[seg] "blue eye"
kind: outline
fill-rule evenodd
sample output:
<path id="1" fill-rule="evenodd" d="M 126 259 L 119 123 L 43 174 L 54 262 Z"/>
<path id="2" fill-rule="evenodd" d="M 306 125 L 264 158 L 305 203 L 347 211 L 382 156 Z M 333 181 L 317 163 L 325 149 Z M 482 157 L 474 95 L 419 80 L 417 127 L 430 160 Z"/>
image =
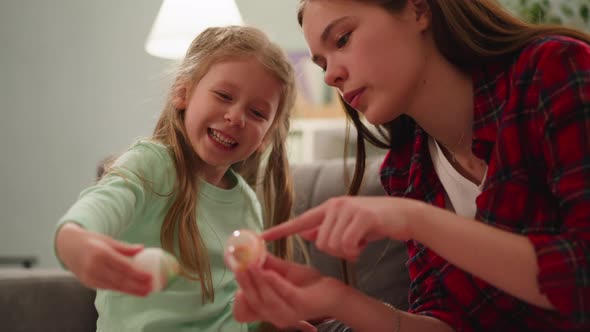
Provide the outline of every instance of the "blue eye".
<path id="1" fill-rule="evenodd" d="M 348 42 L 351 34 L 351 32 L 349 32 L 337 38 L 336 43 L 337 48 L 341 48 L 345 46 Z"/>

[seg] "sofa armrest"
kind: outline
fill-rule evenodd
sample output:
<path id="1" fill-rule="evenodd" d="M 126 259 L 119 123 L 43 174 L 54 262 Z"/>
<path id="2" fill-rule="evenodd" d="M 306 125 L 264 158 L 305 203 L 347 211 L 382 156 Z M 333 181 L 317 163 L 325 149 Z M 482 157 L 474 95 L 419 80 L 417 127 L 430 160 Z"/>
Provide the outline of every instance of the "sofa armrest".
<path id="1" fill-rule="evenodd" d="M 15 332 L 48 332 L 69 331 L 92 332 L 96 331 L 97 313 L 94 306 L 95 292 L 82 286 L 71 273 L 57 269 L 53 270 L 33 269 L 0 269 L 0 313 L 2 313 L 2 319 L 0 330 Z"/>

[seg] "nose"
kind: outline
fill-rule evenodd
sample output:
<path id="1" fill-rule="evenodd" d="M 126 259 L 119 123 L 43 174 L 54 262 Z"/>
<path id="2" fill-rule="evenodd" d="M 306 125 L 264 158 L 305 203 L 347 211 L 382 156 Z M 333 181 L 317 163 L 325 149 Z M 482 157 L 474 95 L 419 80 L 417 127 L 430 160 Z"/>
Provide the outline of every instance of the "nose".
<path id="1" fill-rule="evenodd" d="M 244 128 L 245 126 L 245 112 L 243 112 L 237 105 L 234 107 L 232 107 L 225 113 L 224 118 L 230 125 L 235 126 L 240 128 Z"/>
<path id="2" fill-rule="evenodd" d="M 332 63 L 326 67 L 324 78 L 325 83 L 330 86 L 338 88 L 341 88 L 341 84 L 348 78 L 348 73 L 344 66 Z"/>

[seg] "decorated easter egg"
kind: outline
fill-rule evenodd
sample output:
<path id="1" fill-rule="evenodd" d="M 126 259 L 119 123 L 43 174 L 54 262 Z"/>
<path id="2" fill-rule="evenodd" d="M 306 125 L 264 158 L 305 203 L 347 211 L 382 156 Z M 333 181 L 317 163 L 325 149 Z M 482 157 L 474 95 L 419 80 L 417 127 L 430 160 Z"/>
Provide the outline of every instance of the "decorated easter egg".
<path id="1" fill-rule="evenodd" d="M 230 268 L 235 271 L 240 270 L 244 270 L 253 265 L 261 266 L 264 262 L 266 258 L 266 253 L 265 242 L 259 235 L 254 232 L 249 230 L 242 229 L 234 231 L 227 241 L 225 252 L 226 257 L 226 261 Z"/>

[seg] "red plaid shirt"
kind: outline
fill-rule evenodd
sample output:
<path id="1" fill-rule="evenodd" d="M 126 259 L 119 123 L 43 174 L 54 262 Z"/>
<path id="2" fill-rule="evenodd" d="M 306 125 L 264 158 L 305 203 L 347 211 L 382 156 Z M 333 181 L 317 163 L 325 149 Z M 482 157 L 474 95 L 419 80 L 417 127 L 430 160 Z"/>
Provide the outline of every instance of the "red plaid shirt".
<path id="1" fill-rule="evenodd" d="M 527 236 L 534 245 L 540 270 L 538 280 L 542 291 L 558 311 L 548 311 L 528 304 L 459 269 L 416 241 L 409 241 L 410 312 L 432 316 L 448 323 L 458 331 L 590 331 L 590 46 L 571 38 L 551 36 L 539 39 L 525 48 L 512 61 L 479 67 L 473 72 L 474 96 L 473 153 L 488 162 L 488 170 L 482 192 L 476 199 L 476 219 L 504 230 Z M 416 125 L 414 142 L 388 152 L 381 169 L 381 180 L 388 194 L 423 200 L 441 208 L 445 206 L 444 189 L 435 172 L 428 152 L 427 133 Z"/>

